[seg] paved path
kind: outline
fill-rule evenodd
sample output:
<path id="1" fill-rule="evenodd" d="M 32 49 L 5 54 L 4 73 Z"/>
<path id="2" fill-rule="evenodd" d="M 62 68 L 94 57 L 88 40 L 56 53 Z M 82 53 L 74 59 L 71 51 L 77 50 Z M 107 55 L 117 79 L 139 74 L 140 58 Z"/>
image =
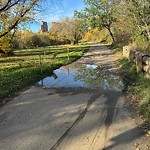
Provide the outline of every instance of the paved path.
<path id="1" fill-rule="evenodd" d="M 33 86 L 27 90 L 20 93 L 20 95 L 15 98 L 0 109 L 0 150 L 102 150 L 106 149 L 119 150 L 148 150 L 148 137 L 145 136 L 143 132 L 135 123 L 128 110 L 121 92 L 113 90 L 90 90 L 82 88 L 45 88 Z M 111 52 L 107 50 L 107 48 L 103 46 L 93 46 L 85 56 L 78 61 L 80 63 L 85 63 L 96 64 L 102 66 L 106 72 L 111 74 L 119 72 L 113 60 L 113 56 Z"/>

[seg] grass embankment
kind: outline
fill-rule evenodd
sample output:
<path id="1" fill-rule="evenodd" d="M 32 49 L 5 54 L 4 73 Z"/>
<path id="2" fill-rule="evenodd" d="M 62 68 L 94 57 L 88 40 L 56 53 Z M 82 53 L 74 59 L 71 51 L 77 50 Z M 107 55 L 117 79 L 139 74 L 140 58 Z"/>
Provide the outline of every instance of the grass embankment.
<path id="1" fill-rule="evenodd" d="M 128 59 L 124 58 L 123 59 L 122 52 L 122 47 L 118 46 L 120 47 L 115 46 L 115 47 L 111 48 L 116 52 L 122 53 L 118 56 L 120 57 L 118 60 L 119 64 L 121 67 L 122 72 L 124 77 L 124 80 L 127 86 L 127 98 L 131 100 L 134 104 L 137 109 L 138 113 L 144 117 L 147 121 L 146 121 L 150 126 L 150 80 L 145 78 L 143 74 L 144 73 L 138 74 L 136 71 L 136 67 L 134 63 L 129 61 Z"/>
<path id="2" fill-rule="evenodd" d="M 46 76 L 51 75 L 52 71 L 60 66 L 68 64 L 76 60 L 82 56 L 84 52 L 88 50 L 90 46 L 83 45 L 81 46 L 67 46 L 43 48 L 34 49 L 20 50 L 15 51 L 15 56 L 11 57 L 1 57 L 0 60 L 0 102 L 1 102 L 3 98 L 8 97 L 15 93 L 17 91 L 28 85 L 35 83 L 41 79 Z M 69 47 L 69 52 L 68 50 Z M 69 55 L 69 60 L 68 58 Z"/>

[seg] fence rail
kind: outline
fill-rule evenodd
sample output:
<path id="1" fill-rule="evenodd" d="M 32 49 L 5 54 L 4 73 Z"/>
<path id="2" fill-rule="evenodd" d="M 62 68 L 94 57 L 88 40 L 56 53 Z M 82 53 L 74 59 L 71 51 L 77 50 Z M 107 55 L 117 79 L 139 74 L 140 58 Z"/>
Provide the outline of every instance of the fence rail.
<path id="1" fill-rule="evenodd" d="M 146 77 L 150 79 L 150 56 L 147 55 L 141 52 L 137 51 L 133 49 L 131 49 L 127 46 L 124 46 L 123 49 L 123 56 L 127 58 L 131 61 L 135 63 L 136 64 L 136 68 L 138 73 L 142 72 L 144 73 Z"/>

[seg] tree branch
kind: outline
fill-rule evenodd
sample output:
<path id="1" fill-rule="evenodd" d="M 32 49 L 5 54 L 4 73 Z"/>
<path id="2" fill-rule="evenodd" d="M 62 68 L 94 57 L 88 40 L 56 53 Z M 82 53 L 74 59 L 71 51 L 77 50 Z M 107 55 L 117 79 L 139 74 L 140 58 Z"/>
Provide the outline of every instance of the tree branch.
<path id="1" fill-rule="evenodd" d="M 6 35 L 19 24 L 21 20 L 27 13 L 28 12 L 34 7 L 39 0 L 34 0 L 28 8 L 26 8 L 26 9 L 23 13 L 23 8 L 20 14 L 18 15 L 17 19 L 6 31 L 1 34 L 0 33 L 0 38 Z M 23 4 L 23 6 L 24 6 L 24 5 Z"/>
<path id="2" fill-rule="evenodd" d="M 5 6 L 0 9 L 0 13 L 3 13 L 1 12 L 6 11 L 15 5 L 19 3 L 18 2 L 21 0 L 18 0 L 10 5 L 8 4 L 12 1 L 10 0 L 8 0 L 8 1 Z"/>

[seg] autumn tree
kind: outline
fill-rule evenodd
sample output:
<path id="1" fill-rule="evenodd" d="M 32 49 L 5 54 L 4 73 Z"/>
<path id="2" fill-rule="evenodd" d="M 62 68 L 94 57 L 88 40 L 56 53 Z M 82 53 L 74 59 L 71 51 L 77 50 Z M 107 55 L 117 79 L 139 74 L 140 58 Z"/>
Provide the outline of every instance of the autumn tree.
<path id="1" fill-rule="evenodd" d="M 128 0 L 123 2 L 125 3 L 125 4 L 128 11 L 128 16 L 132 16 L 134 23 L 135 27 L 137 28 L 136 32 L 143 35 L 144 36 L 149 40 L 150 40 L 150 1 L 148 0 Z"/>
<path id="2" fill-rule="evenodd" d="M 74 19 L 75 18 L 72 19 L 66 18 L 62 21 L 53 23 L 56 25 L 52 25 L 50 31 L 50 35 L 56 39 L 59 39 L 61 42 L 65 41 L 69 41 L 70 43 L 77 44 L 80 39 L 81 39 L 82 35 L 83 35 L 84 29 L 81 23 L 80 24 L 80 20 Z"/>
<path id="3" fill-rule="evenodd" d="M 30 48 L 43 47 L 52 45 L 52 41 L 49 37 L 48 33 L 33 33 L 33 32 L 29 30 L 25 30 L 23 31 L 17 31 L 12 41 L 11 48 L 14 49 L 23 49 Z"/>
<path id="4" fill-rule="evenodd" d="M 82 37 L 82 36 L 84 32 L 84 27 L 83 27 L 81 22 L 79 21 L 81 20 L 73 19 L 68 20 L 70 19 L 68 19 L 66 23 L 67 23 L 66 26 L 65 31 L 64 29 L 64 34 L 66 32 L 67 39 L 71 41 L 71 43 L 76 44 L 77 44 Z"/>
<path id="5" fill-rule="evenodd" d="M 115 42 L 115 38 L 112 31 L 112 27 L 111 29 L 113 22 L 117 21 L 116 20 L 115 11 L 116 11 L 115 6 L 118 2 L 119 4 L 119 0 L 85 0 L 86 7 L 83 11 L 79 12 L 79 16 L 81 16 L 81 14 L 83 14 L 82 16 L 86 18 L 89 23 L 89 27 L 92 28 L 98 27 L 100 29 L 104 28 L 108 30 L 109 33 L 112 38 L 112 41 Z"/>
<path id="6" fill-rule="evenodd" d="M 33 16 L 34 12 L 35 14 L 35 9 L 37 9 L 37 4 L 38 6 L 39 2 L 44 1 L 42 0 L 6 0 L 0 0 L 0 51 L 1 53 L 5 53 L 7 52 L 14 35 L 17 29 L 19 24 L 24 23 L 31 20 Z"/>
<path id="7" fill-rule="evenodd" d="M 10 0 L 0 0 L 0 38 L 8 34 L 10 31 L 15 30 L 15 29 L 18 25 L 19 24 L 26 21 L 28 21 L 33 18 L 31 17 L 37 7 L 38 3 L 42 1 L 44 0 L 41 0 Z"/>

